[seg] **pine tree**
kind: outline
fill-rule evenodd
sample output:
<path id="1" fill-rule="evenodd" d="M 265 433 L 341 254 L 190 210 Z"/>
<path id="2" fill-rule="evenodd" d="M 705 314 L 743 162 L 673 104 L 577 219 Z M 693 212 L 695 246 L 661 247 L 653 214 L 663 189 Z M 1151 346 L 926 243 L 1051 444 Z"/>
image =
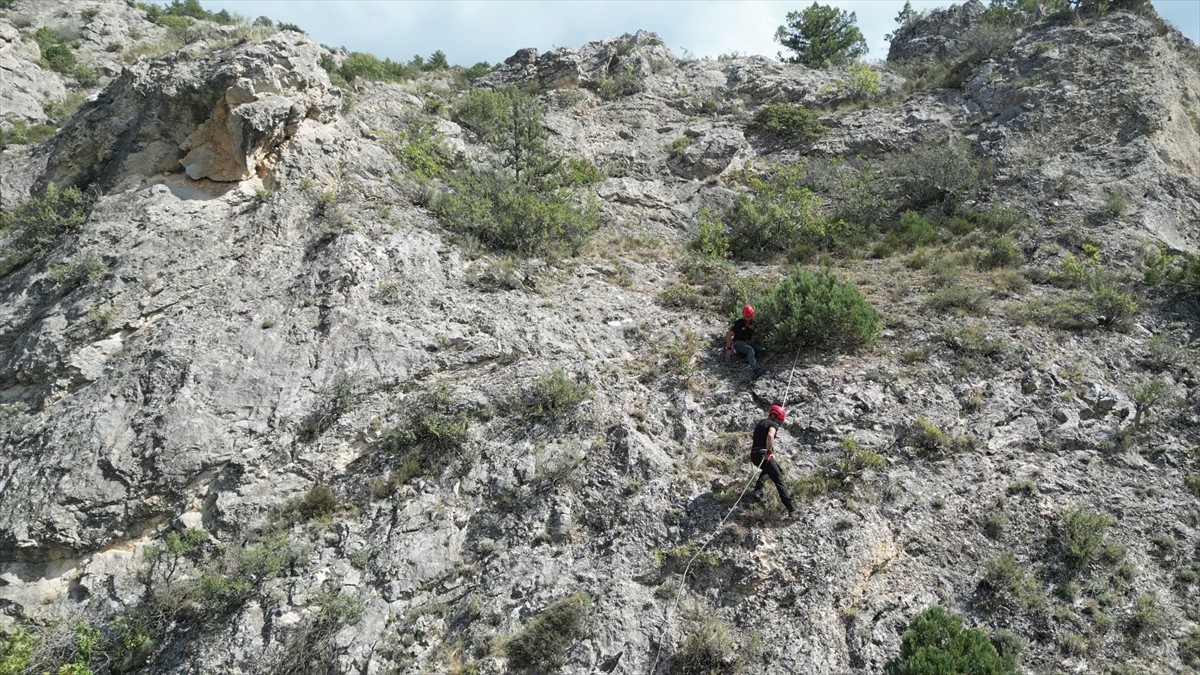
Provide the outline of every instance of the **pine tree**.
<path id="1" fill-rule="evenodd" d="M 856 13 L 815 3 L 801 12 L 788 12 L 786 19 L 786 24 L 777 28 L 775 40 L 793 52 L 794 56 L 786 57 L 781 53 L 780 58 L 786 62 L 799 63 L 815 68 L 849 64 L 868 52 L 868 44 L 856 24 Z"/>

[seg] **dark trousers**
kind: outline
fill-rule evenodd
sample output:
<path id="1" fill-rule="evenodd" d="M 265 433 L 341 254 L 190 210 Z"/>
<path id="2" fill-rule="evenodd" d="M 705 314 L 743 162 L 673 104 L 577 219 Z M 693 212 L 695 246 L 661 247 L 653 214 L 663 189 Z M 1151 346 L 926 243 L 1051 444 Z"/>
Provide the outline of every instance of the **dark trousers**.
<path id="1" fill-rule="evenodd" d="M 767 456 L 765 451 L 757 451 L 752 452 L 751 461 L 762 470 L 755 486 L 755 496 L 762 500 L 765 481 L 769 478 L 775 485 L 780 499 L 789 513 L 795 511 L 795 504 L 791 498 L 790 493 L 783 479 L 783 474 L 781 468 L 773 458 L 765 459 Z"/>

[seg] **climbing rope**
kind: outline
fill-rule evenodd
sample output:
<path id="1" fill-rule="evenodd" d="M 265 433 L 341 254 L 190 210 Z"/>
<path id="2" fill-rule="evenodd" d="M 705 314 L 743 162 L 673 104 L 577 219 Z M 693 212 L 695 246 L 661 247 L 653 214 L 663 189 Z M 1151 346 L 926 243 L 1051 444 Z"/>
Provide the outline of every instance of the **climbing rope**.
<path id="1" fill-rule="evenodd" d="M 678 605 L 683 593 L 690 568 L 719 532 L 741 502 L 750 486 L 758 478 L 758 472 L 751 475 L 750 480 L 746 482 L 738 498 L 712 532 L 685 566 L 681 577 L 680 586 L 675 595 L 675 600 L 667 612 L 667 620 L 673 624 L 672 612 Z M 784 405 L 790 392 L 793 377 L 800 350 L 796 350 L 784 395 L 780 400 L 780 405 Z M 668 635 L 672 627 L 660 634 L 658 647 L 649 675 L 654 675 L 660 662 L 661 652 L 664 640 L 663 636 Z M 755 468 L 761 473 L 761 468 L 768 456 L 764 455 Z"/>

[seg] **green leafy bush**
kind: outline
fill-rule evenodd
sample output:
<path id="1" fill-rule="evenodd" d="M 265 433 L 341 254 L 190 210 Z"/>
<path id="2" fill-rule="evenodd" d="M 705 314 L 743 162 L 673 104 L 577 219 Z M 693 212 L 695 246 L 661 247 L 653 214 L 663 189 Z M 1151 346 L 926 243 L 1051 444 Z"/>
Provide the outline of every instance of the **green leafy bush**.
<path id="1" fill-rule="evenodd" d="M 875 98 L 879 95 L 881 87 L 881 79 L 879 73 L 867 64 L 859 62 L 850 65 L 847 69 L 847 79 L 837 83 L 838 91 L 853 101 L 863 101 Z"/>
<path id="2" fill-rule="evenodd" d="M 431 124 L 423 120 L 416 119 L 410 121 L 407 128 L 392 136 L 384 137 L 385 145 L 400 162 L 407 169 L 420 181 L 426 181 L 443 176 L 447 169 L 453 163 L 453 153 L 445 144 L 442 137 Z"/>
<path id="3" fill-rule="evenodd" d="M 1002 236 L 991 240 L 984 251 L 976 261 L 976 265 L 979 269 L 986 270 L 1016 267 L 1020 266 L 1024 261 L 1024 255 L 1020 247 L 1010 237 Z"/>
<path id="4" fill-rule="evenodd" d="M 939 206 L 947 213 L 951 213 L 969 197 L 984 190 L 989 184 L 995 167 L 991 162 L 980 157 L 964 139 L 955 138 L 947 139 L 930 136 L 925 138 L 909 152 L 898 155 L 887 164 L 885 171 L 893 184 L 892 199 L 903 208 L 919 210 L 932 206 Z"/>
<path id="5" fill-rule="evenodd" d="M 731 256 L 731 245 L 729 235 L 725 233 L 725 228 L 719 217 L 715 217 L 711 209 L 705 208 L 699 213 L 696 236 L 689 244 L 689 248 L 706 260 L 721 260 Z"/>
<path id="6" fill-rule="evenodd" d="M 578 253 L 591 235 L 600 225 L 600 210 L 594 199 L 579 196 L 568 188 L 531 189 L 506 172 L 488 168 L 469 168 L 459 172 L 449 180 L 452 192 L 437 194 L 429 206 L 451 227 L 472 234 L 485 245 L 499 252 L 512 252 L 524 256 L 538 255 L 553 259 Z"/>
<path id="7" fill-rule="evenodd" d="M 537 378 L 530 389 L 512 402 L 511 406 L 514 412 L 526 420 L 552 424 L 562 423 L 572 418 L 577 414 L 579 405 L 591 395 L 591 387 L 586 384 L 576 384 L 562 368 L 556 368 Z"/>
<path id="8" fill-rule="evenodd" d="M 93 282 L 101 278 L 108 271 L 108 267 L 99 256 L 89 253 L 71 261 L 55 266 L 48 271 L 46 276 L 48 280 L 57 285 L 64 294 L 76 288 Z"/>
<path id="9" fill-rule="evenodd" d="M 930 220 L 913 211 L 903 211 L 898 223 L 890 229 L 876 248 L 876 252 L 883 255 L 891 254 L 897 251 L 910 251 L 917 247 L 933 243 L 937 240 L 937 233 L 933 224 Z"/>
<path id="10" fill-rule="evenodd" d="M 566 159 L 562 166 L 564 181 L 567 185 L 574 187 L 581 187 L 598 183 L 605 179 L 605 175 L 591 160 L 584 157 L 572 157 Z"/>
<path id="11" fill-rule="evenodd" d="M 0 637 L 0 675 L 23 675 L 34 655 L 35 643 L 33 636 L 23 629 L 17 629 L 14 633 Z"/>
<path id="12" fill-rule="evenodd" d="M 872 346 L 883 325 L 878 314 L 853 284 L 839 281 L 831 271 L 821 271 L 815 274 L 804 270 L 796 270 L 778 284 L 758 305 L 765 338 L 783 349 L 826 350 L 851 350 Z"/>
<path id="13" fill-rule="evenodd" d="M 923 417 L 918 417 L 905 431 L 902 437 L 902 442 L 906 445 L 915 449 L 920 457 L 927 459 L 941 459 L 967 451 L 974 447 L 974 441 L 968 436 L 953 436 Z"/>
<path id="14" fill-rule="evenodd" d="M 890 665 L 889 672 L 893 675 L 944 675 L 950 673 L 971 673 L 975 675 L 1015 675 L 1018 671 L 1011 656 L 1001 656 L 989 641 L 985 633 L 978 629 L 964 629 L 962 619 L 934 605 L 916 616 L 903 635 L 899 658 Z"/>
<path id="15" fill-rule="evenodd" d="M 586 594 L 578 593 L 555 601 L 527 622 L 518 633 L 507 641 L 504 647 L 510 662 L 514 667 L 534 669 L 540 672 L 555 672 L 565 664 L 566 649 L 576 640 L 583 636 L 585 628 L 585 613 L 592 603 Z"/>
<path id="16" fill-rule="evenodd" d="M 390 59 L 380 59 L 372 54 L 359 52 L 352 52 L 343 61 L 337 72 L 345 81 L 352 83 L 359 78 L 368 81 L 402 82 L 412 78 L 413 74 L 412 70 L 404 64 L 395 62 Z"/>
<path id="17" fill-rule="evenodd" d="M 39 143 L 53 136 L 58 128 L 54 125 L 44 124 L 29 125 L 23 120 L 12 120 L 8 131 L 0 130 L 0 147 L 8 145 L 16 145 L 32 143 Z"/>
<path id="18" fill-rule="evenodd" d="M 0 233 L 9 233 L 10 238 L 3 258 L 0 262 L 0 277 L 43 255 L 53 248 L 62 236 L 80 229 L 86 220 L 91 200 L 77 188 L 50 185 L 42 195 L 34 197 L 18 205 L 10 211 L 0 212 Z"/>
<path id="19" fill-rule="evenodd" d="M 797 145 L 810 143 L 821 137 L 826 130 L 815 113 L 801 105 L 782 103 L 771 103 L 763 106 L 756 111 L 752 121 L 747 128 L 750 133 L 766 137 L 788 145 Z"/>
<path id="20" fill-rule="evenodd" d="M 1107 530 L 1115 523 L 1111 517 L 1081 507 L 1067 510 L 1061 515 L 1058 527 L 1058 543 L 1068 569 L 1073 575 L 1084 571 L 1094 563 L 1115 557 L 1115 547 L 1111 547 L 1107 537 Z"/>
<path id="21" fill-rule="evenodd" d="M 987 571 L 979 585 L 984 597 L 984 605 L 993 611 L 1008 613 L 1014 611 L 1027 611 L 1040 608 L 1045 605 L 1045 598 L 1040 591 L 1036 580 L 1023 565 L 1017 562 L 1012 553 L 1005 553 L 987 563 Z"/>

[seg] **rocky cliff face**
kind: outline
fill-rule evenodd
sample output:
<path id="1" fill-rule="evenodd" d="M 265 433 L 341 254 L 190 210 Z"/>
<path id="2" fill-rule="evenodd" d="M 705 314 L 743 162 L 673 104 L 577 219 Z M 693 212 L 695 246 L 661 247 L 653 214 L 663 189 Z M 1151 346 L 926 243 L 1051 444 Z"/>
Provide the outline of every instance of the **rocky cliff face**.
<path id="1" fill-rule="evenodd" d="M 48 24 L 115 41 L 168 39 L 165 29 L 125 2 L 15 3 L 0 19 L 0 96 L 7 125 L 47 122 L 45 104 L 71 88 L 89 95 L 49 140 L 3 148 L 0 192 L 5 212 L 67 184 L 84 187 L 83 218 L 22 258 L 5 258 L 0 313 L 0 631 L 32 635 L 36 663 L 47 669 L 81 659 L 100 672 L 501 672 L 522 667 L 569 672 L 687 672 L 699 643 L 718 672 L 879 672 L 899 651 L 901 632 L 922 608 L 941 603 L 996 634 L 1033 671 L 1095 670 L 1110 662 L 1162 673 L 1196 666 L 1200 423 L 1196 299 L 1141 282 L 1147 247 L 1194 253 L 1200 245 L 1200 83 L 1196 47 L 1150 18 L 1120 12 L 1078 24 L 1033 23 L 977 59 L 950 38 L 979 21 L 978 2 L 934 15 L 898 35 L 892 55 L 959 64 L 959 78 L 921 89 L 911 71 L 883 69 L 873 103 L 849 104 L 844 70 L 815 71 L 760 58 L 681 60 L 647 32 L 549 53 L 523 49 L 476 86 L 516 85 L 537 93 L 554 148 L 593 161 L 606 177 L 592 188 L 607 222 L 583 254 L 555 263 L 500 259 L 445 228 L 424 204 L 430 186 L 394 155 L 395 138 L 432 127 L 464 165 L 492 152 L 444 113 L 445 82 L 330 84 L 318 45 L 296 32 L 244 37 L 216 28 L 173 52 L 116 67 L 107 48 L 76 50 L 108 77 L 94 92 L 42 66 L 30 31 Z M 887 327 L 875 350 L 842 356 L 768 357 L 769 374 L 748 386 L 745 373 L 709 356 L 727 317 L 669 300 L 694 266 L 685 251 L 705 207 L 720 210 L 742 191 L 746 167 L 884 165 L 932 138 L 958 138 L 994 168 L 993 179 L 970 197 L 972 209 L 1002 206 L 1019 215 L 1020 271 L 994 276 L 921 263 L 921 254 L 840 258 L 831 263 L 878 307 Z M 798 522 L 783 521 L 772 498 L 727 514 L 751 473 L 742 462 L 749 428 L 773 399 L 789 406 L 780 452 L 803 494 Z M 1107 268 L 1136 292 L 1138 308 L 1126 333 L 1035 318 L 1063 301 L 1064 259 Z M 784 147 L 747 134 L 749 115 L 770 101 L 818 109 L 827 132 L 809 145 Z M 420 476 L 397 449 L 399 438 L 450 439 Z M 788 267 L 767 260 L 739 266 L 736 277 L 778 280 Z M 1082 560 L 1073 552 L 1080 521 L 1098 542 Z M 18 222 L 1 235 L 9 252 L 31 243 Z M 80 624 L 101 632 L 104 651 L 80 648 Z M 530 414 L 548 387 L 570 406 Z M 972 302 L 946 301 L 947 273 L 970 293 Z"/>

